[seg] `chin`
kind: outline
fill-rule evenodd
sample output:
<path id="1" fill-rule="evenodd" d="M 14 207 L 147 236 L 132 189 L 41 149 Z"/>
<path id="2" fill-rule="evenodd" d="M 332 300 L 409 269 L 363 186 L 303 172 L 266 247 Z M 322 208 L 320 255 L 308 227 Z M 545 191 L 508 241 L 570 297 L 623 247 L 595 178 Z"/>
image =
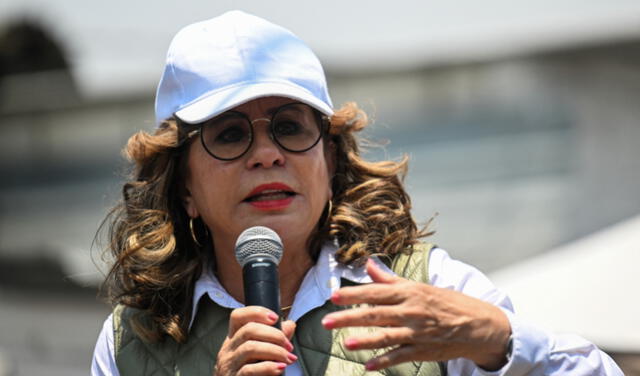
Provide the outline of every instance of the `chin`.
<path id="1" fill-rule="evenodd" d="M 304 221 L 304 220 L 298 217 L 293 217 L 284 216 L 280 217 L 273 217 L 258 221 L 253 226 L 262 226 L 267 227 L 275 231 L 284 242 L 284 239 L 293 235 L 298 236 L 304 234 L 305 232 L 312 233 L 314 226 L 307 230 L 308 225 Z"/>

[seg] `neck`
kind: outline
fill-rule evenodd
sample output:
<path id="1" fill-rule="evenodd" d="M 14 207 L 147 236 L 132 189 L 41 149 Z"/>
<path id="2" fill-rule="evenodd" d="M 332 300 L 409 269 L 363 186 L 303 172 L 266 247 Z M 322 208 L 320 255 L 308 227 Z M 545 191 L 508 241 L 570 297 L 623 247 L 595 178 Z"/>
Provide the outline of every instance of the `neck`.
<path id="1" fill-rule="evenodd" d="M 285 251 L 278 267 L 281 302 L 282 307 L 292 305 L 296 294 L 307 272 L 314 265 L 306 247 L 294 242 L 288 242 L 283 238 L 283 243 Z M 233 246 L 229 247 L 217 243 L 215 247 L 215 254 L 217 269 L 217 277 L 222 285 L 230 295 L 240 302 L 245 302 L 244 295 L 243 280 L 237 276 L 242 276 L 242 269 L 236 260 L 233 250 Z M 302 244 L 306 245 L 306 241 Z"/>

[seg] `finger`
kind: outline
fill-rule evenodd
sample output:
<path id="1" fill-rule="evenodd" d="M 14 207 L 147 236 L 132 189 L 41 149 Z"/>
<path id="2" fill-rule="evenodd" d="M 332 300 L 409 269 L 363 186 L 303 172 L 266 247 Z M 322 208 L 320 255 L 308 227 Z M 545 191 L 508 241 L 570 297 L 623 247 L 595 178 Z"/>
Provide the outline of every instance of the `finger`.
<path id="1" fill-rule="evenodd" d="M 295 321 L 290 320 L 286 320 L 281 323 L 282 327 L 282 331 L 287 339 L 291 340 L 292 337 L 295 331 L 296 325 Z"/>
<path id="2" fill-rule="evenodd" d="M 241 376 L 247 376 L 270 375 L 281 375 L 288 364 L 281 362 L 262 361 L 264 362 L 253 363 L 245 365 L 238 371 L 236 375 Z"/>
<path id="3" fill-rule="evenodd" d="M 396 307 L 379 306 L 373 307 L 360 307 L 331 313 L 325 316 L 322 320 L 323 326 L 327 329 L 331 329 L 345 327 L 386 326 L 403 326 L 405 322 L 405 318 L 401 310 Z"/>
<path id="4" fill-rule="evenodd" d="M 235 360 L 240 364 L 252 363 L 259 361 L 266 361 L 283 362 L 287 364 L 291 364 L 297 360 L 297 356 L 284 349 L 284 348 L 271 343 L 256 341 L 247 341 L 241 344 L 237 349 L 236 353 L 237 355 Z"/>
<path id="5" fill-rule="evenodd" d="M 344 342 L 346 348 L 350 350 L 376 349 L 407 344 L 411 344 L 411 340 L 412 330 L 408 328 L 384 328 L 386 329 L 381 329 L 370 334 L 347 338 Z"/>
<path id="6" fill-rule="evenodd" d="M 278 316 L 272 311 L 264 307 L 256 306 L 249 306 L 236 309 L 231 312 L 229 326 L 228 336 L 232 338 L 240 328 L 250 322 L 255 322 L 267 325 L 273 325 L 278 320 Z"/>
<path id="7" fill-rule="evenodd" d="M 401 285 L 393 285 L 377 283 L 373 283 L 359 286 L 344 287 L 334 292 L 331 297 L 331 301 L 335 304 L 341 305 L 362 304 L 383 304 L 387 305 L 401 303 L 405 298 L 405 294 L 408 289 L 401 287 Z"/>
<path id="8" fill-rule="evenodd" d="M 403 280 L 403 279 L 397 276 L 384 271 L 373 259 L 368 259 L 366 263 L 366 270 L 368 274 L 374 282 L 380 283 L 384 283 L 388 284 L 397 283 Z"/>
<path id="9" fill-rule="evenodd" d="M 370 360 L 365 364 L 365 368 L 370 371 L 377 370 L 390 367 L 394 365 L 414 360 L 417 358 L 417 352 L 414 346 L 407 345 L 405 346 L 401 346 L 395 349 L 381 355 Z"/>
<path id="10" fill-rule="evenodd" d="M 293 347 L 291 343 L 282 331 L 274 327 L 265 324 L 254 322 L 250 322 L 240 328 L 231 339 L 231 348 L 238 348 L 244 343 L 250 341 L 256 341 L 269 343 L 280 346 L 288 351 L 292 351 Z"/>

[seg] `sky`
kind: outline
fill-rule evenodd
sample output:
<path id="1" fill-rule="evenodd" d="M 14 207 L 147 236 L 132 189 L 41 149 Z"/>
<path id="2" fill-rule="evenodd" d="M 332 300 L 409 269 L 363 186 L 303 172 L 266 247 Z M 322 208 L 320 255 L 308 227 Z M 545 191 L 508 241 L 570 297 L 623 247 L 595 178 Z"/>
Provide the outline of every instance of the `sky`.
<path id="1" fill-rule="evenodd" d="M 52 32 L 53 36 L 62 42 L 71 59 L 74 74 L 81 90 L 88 97 L 112 96 L 119 93 L 145 90 L 154 85 L 160 75 L 167 47 L 173 35 L 184 25 L 212 17 L 231 9 L 243 9 L 291 29 L 312 47 L 328 70 L 345 71 L 398 69 L 496 58 L 502 56 L 597 42 L 603 40 L 631 38 L 640 35 L 640 0 L 610 0 L 606 1 L 558 0 L 518 1 L 511 0 L 459 1 L 399 0 L 387 2 L 327 0 L 323 2 L 275 1 L 240 1 L 202 0 L 153 2 L 146 0 L 112 0 L 103 2 L 80 0 L 5 0 L 0 3 L 0 26 L 22 18 L 35 20 Z"/>

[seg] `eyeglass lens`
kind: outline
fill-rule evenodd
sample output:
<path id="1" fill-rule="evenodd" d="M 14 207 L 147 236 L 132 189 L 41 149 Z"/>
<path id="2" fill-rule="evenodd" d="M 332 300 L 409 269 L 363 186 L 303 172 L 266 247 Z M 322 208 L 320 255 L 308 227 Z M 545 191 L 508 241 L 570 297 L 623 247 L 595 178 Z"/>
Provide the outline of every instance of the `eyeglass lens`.
<path id="1" fill-rule="evenodd" d="M 307 105 L 298 103 L 281 106 L 273 115 L 269 128 L 272 139 L 285 150 L 293 152 L 302 152 L 314 147 L 321 137 L 321 126 L 313 109 Z M 217 159 L 230 160 L 238 158 L 248 151 L 253 141 L 254 127 L 249 118 L 244 114 L 237 112 L 230 111 L 203 124 L 201 134 L 203 144 L 208 152 Z"/>

